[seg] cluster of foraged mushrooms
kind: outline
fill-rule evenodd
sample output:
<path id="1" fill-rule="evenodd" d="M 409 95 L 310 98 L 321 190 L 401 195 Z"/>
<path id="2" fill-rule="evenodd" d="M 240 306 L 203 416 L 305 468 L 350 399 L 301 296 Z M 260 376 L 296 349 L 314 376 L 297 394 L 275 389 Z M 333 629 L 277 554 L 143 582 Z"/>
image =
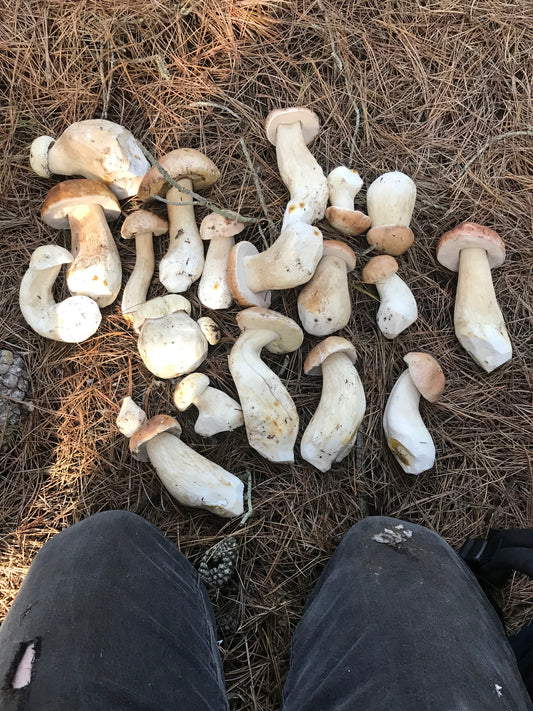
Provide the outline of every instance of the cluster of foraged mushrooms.
<path id="1" fill-rule="evenodd" d="M 367 232 L 367 242 L 383 255 L 370 259 L 363 270 L 363 281 L 375 285 L 382 300 L 376 318 L 384 337 L 393 339 L 417 319 L 417 306 L 412 293 L 398 275 L 397 257 L 414 243 L 409 225 L 416 197 L 416 186 L 408 176 L 398 171 L 383 174 L 370 185 L 367 194 L 368 216 L 355 209 L 354 200 L 363 183 L 357 172 L 341 166 L 326 176 L 307 147 L 319 130 L 318 116 L 306 108 L 272 110 L 265 123 L 267 137 L 275 147 L 279 172 L 290 193 L 279 236 L 263 253 L 248 241 L 234 241 L 244 224 L 212 211 L 197 228 L 193 201 L 196 191 L 210 187 L 220 176 L 218 169 L 208 157 L 190 147 L 170 151 L 151 168 L 130 132 L 106 120 L 82 121 L 69 127 L 57 141 L 43 136 L 32 143 L 31 166 L 43 177 L 56 173 L 86 177 L 62 182 L 49 191 L 40 214 L 48 226 L 71 229 L 72 253 L 54 244 L 37 248 L 20 286 L 20 306 L 25 319 L 36 332 L 50 339 L 79 343 L 92 335 L 100 325 L 100 308 L 114 303 L 121 286 L 121 263 L 108 223 L 120 215 L 118 199 L 136 195 L 143 203 L 156 195 L 167 202 L 168 223 L 143 208 L 126 216 L 121 237 L 136 240 L 136 265 L 123 291 L 122 314 L 138 334 L 138 349 L 145 366 L 159 378 L 181 378 L 174 392 L 174 404 L 180 412 L 194 404 L 199 412 L 194 431 L 206 437 L 244 425 L 250 445 L 271 462 L 293 462 L 299 419 L 292 398 L 278 376 L 260 359 L 263 347 L 274 353 L 288 353 L 302 346 L 303 330 L 293 319 L 269 309 L 272 291 L 303 286 L 298 297 L 298 315 L 306 333 L 323 338 L 306 357 L 304 373 L 323 376 L 321 400 L 301 439 L 301 457 L 323 472 L 344 458 L 352 448 L 366 408 L 364 389 L 354 364 L 357 356 L 352 343 L 334 334 L 348 324 L 352 309 L 348 276 L 357 263 L 353 250 L 344 241 L 324 240 L 315 223 L 325 217 L 340 234 L 350 237 Z M 123 402 L 116 425 L 129 440 L 132 456 L 152 463 L 166 488 L 182 505 L 202 507 L 227 518 L 243 512 L 243 484 L 237 477 L 188 448 L 180 439 L 181 428 L 174 418 L 164 414 L 149 419 L 129 396 Z M 488 373 L 511 357 L 511 347 L 490 279 L 490 268 L 503 262 L 504 246 L 495 231 L 466 222 L 442 236 L 436 253 L 441 264 L 459 271 L 455 318 L 456 334 L 464 347 Z M 420 396 L 436 403 L 444 389 L 444 374 L 435 359 L 427 353 L 408 353 L 404 358 L 408 366 L 393 388 L 384 411 L 383 423 L 388 445 L 404 471 L 416 474 L 433 467 L 435 446 L 418 412 Z M 241 403 L 209 385 L 208 377 L 196 371 L 220 336 L 212 318 L 191 319 L 191 304 L 182 294 L 198 281 L 198 300 L 210 310 L 227 309 L 234 301 L 246 308 L 236 315 L 241 332 L 227 359 Z M 153 238 L 169 230 L 169 247 L 159 266 L 159 279 L 169 294 L 146 301 L 154 270 Z M 67 265 L 67 285 L 73 296 L 56 304 L 51 291 L 63 263 Z M 210 241 L 205 257 L 203 241 Z"/>

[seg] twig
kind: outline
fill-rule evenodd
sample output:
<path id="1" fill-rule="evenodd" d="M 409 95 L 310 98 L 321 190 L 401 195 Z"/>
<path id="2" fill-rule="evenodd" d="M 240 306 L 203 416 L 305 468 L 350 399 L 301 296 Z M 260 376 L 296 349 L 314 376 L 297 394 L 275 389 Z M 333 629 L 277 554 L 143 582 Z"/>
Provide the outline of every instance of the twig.
<path id="1" fill-rule="evenodd" d="M 474 156 L 469 159 L 462 170 L 459 174 L 461 178 L 467 171 L 471 164 L 481 156 L 493 143 L 510 138 L 522 136 L 533 136 L 533 127 L 529 127 L 524 130 L 510 132 L 492 137 L 484 143 Z"/>
<path id="2" fill-rule="evenodd" d="M 145 64 L 150 62 L 155 61 L 158 67 L 161 78 L 166 81 L 169 81 L 171 78 L 165 63 L 161 55 L 159 54 L 156 54 L 145 57 L 137 58 L 133 59 L 129 59 L 123 60 L 131 64 Z"/>
<path id="3" fill-rule="evenodd" d="M 101 119 L 107 119 L 112 85 L 113 72 L 115 64 L 115 55 L 113 51 L 111 51 L 109 64 L 110 68 L 107 75 L 108 79 L 106 83 L 106 76 L 104 72 L 103 59 L 104 43 L 101 41 L 101 49 L 102 53 L 100 59 L 99 70 L 102 87 L 102 106 Z"/>
<path id="4" fill-rule="evenodd" d="M 372 245 L 361 253 L 361 256 L 364 256 L 373 251 L 377 245 L 377 243 Z"/>
<path id="5" fill-rule="evenodd" d="M 268 209 L 265 201 L 257 172 L 255 169 L 245 142 L 241 136 L 240 141 L 240 145 L 247 162 L 252 175 L 257 194 L 264 214 L 269 226 L 270 235 L 271 239 L 274 239 L 275 233 L 275 226 L 270 217 Z"/>
<path id="6" fill-rule="evenodd" d="M 208 107 L 219 108 L 217 109 L 223 110 L 240 120 L 242 120 L 241 116 L 225 105 L 209 101 L 196 101 L 189 104 L 187 108 Z"/>
<path id="7" fill-rule="evenodd" d="M 251 473 L 247 469 L 246 474 L 248 475 L 247 496 L 247 502 L 248 510 L 243 516 L 240 522 L 241 526 L 245 524 L 247 520 L 252 516 L 253 510 L 251 497 L 252 479 Z"/>

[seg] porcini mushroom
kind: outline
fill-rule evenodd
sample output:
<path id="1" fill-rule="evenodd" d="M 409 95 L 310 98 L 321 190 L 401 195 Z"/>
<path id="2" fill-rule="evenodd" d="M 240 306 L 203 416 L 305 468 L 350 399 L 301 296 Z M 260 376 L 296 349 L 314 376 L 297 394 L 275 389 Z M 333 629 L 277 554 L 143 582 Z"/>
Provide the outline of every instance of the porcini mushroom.
<path id="1" fill-rule="evenodd" d="M 303 333 L 299 326 L 291 319 L 273 311 L 263 308 L 253 307 L 240 312 L 237 316 L 237 321 L 242 333 L 232 348 L 228 361 L 231 374 L 236 385 L 243 413 L 248 440 L 251 446 L 267 459 L 274 462 L 290 462 L 294 460 L 293 447 L 297 435 L 299 419 L 292 399 L 279 378 L 259 357 L 263 347 L 274 353 L 286 353 L 296 350 L 303 342 Z"/>
<path id="2" fill-rule="evenodd" d="M 221 332 L 219 327 L 211 317 L 205 316 L 198 319 L 197 322 L 201 330 L 209 345 L 215 345 L 220 342 L 221 336 Z"/>
<path id="3" fill-rule="evenodd" d="M 202 220 L 200 227 L 200 238 L 205 241 L 210 240 L 203 271 L 198 287 L 198 296 L 201 303 L 205 306 L 214 310 L 229 308 L 232 302 L 232 297 L 227 280 L 227 270 L 229 254 L 235 243 L 234 236 L 243 230 L 245 225 L 235 220 L 230 220 L 216 213 L 211 213 Z"/>
<path id="4" fill-rule="evenodd" d="M 45 135 L 33 141 L 30 151 L 30 163 L 33 170 L 42 177 L 49 177 L 53 174 L 68 175 L 79 175 L 104 183 L 121 200 L 136 194 L 142 178 L 148 170 L 150 166 L 133 135 L 124 127 L 104 119 L 90 119 L 71 124 L 57 140 Z"/>
<path id="5" fill-rule="evenodd" d="M 418 313 L 416 301 L 411 291 L 407 285 L 397 274 L 398 264 L 394 257 L 387 255 L 380 255 L 371 259 L 364 268 L 362 274 L 363 282 L 375 285 L 380 296 L 381 302 L 377 315 L 377 324 L 384 336 L 389 339 L 393 339 L 412 324 L 418 318 Z"/>
<path id="6" fill-rule="evenodd" d="M 505 258 L 505 246 L 499 235 L 494 231 L 479 224 L 466 222 L 445 233 L 440 239 L 437 248 L 437 259 L 444 266 L 458 273 L 454 318 L 455 333 L 462 346 L 486 372 L 490 372 L 507 361 L 512 357 L 512 347 L 501 311 L 498 304 L 491 276 L 491 269 L 501 266 Z"/>
<path id="7" fill-rule="evenodd" d="M 201 276 L 204 265 L 204 250 L 196 222 L 192 197 L 171 185 L 159 170 L 158 166 L 153 166 L 146 174 L 141 183 L 138 194 L 139 200 L 146 201 L 153 195 L 166 196 L 169 221 L 169 233 L 170 239 L 169 248 L 159 264 L 159 277 L 166 290 L 172 293 L 180 293 L 186 291 Z M 190 148 L 182 148 L 171 151 L 159 159 L 159 163 L 169 176 L 181 186 L 190 191 L 197 191 L 211 186 L 220 176 L 220 172 L 211 160 L 201 152 Z"/>
<path id="8" fill-rule="evenodd" d="M 323 245 L 323 255 L 311 280 L 307 283 L 298 296 L 298 313 L 305 331 L 316 336 L 326 336 L 345 327 L 350 319 L 352 309 L 347 274 L 355 269 L 356 257 L 352 249 L 343 243 L 333 240 L 324 240 Z"/>
<path id="9" fill-rule="evenodd" d="M 318 406 L 302 437 L 301 444 L 301 454 L 303 458 L 321 471 L 328 471 L 334 462 L 338 462 L 345 458 L 355 444 L 357 432 L 366 410 L 366 399 L 359 375 L 355 367 L 356 353 L 354 346 L 344 338 L 331 336 L 314 347 L 308 355 L 304 363 L 304 372 L 309 375 L 323 375 L 322 395 Z"/>
<path id="10" fill-rule="evenodd" d="M 80 295 L 70 297 L 59 303 L 55 302 L 52 291 L 54 284 L 63 264 L 71 264 L 73 257 L 67 250 L 57 245 L 45 245 L 38 248 L 33 252 L 28 269 L 22 278 L 19 294 L 20 309 L 25 320 L 36 333 L 52 340 L 75 343 L 84 341 L 95 333 L 101 323 L 101 315 L 97 303 L 88 297 Z"/>
<path id="11" fill-rule="evenodd" d="M 147 294 L 153 274 L 155 265 L 153 243 L 153 236 L 160 236 L 168 231 L 168 223 L 155 214 L 145 210 L 137 210 L 126 217 L 121 229 L 121 237 L 127 240 L 135 238 L 136 256 L 135 266 L 124 288 L 122 300 L 122 312 L 128 322 L 132 320 L 131 310 L 146 301 Z"/>
<path id="12" fill-rule="evenodd" d="M 438 402 L 444 390 L 445 377 L 437 361 L 428 353 L 412 352 L 403 357 L 409 368 L 400 375 L 390 394 L 384 411 L 383 426 L 389 448 L 404 471 L 413 474 L 418 474 L 431 468 L 435 460 L 435 447 L 431 436 L 424 424 L 419 412 L 420 395 L 432 403 Z"/>
<path id="13" fill-rule="evenodd" d="M 243 425 L 242 409 L 239 403 L 224 392 L 210 386 L 208 376 L 200 373 L 192 373 L 181 380 L 174 391 L 173 400 L 178 410 L 185 411 L 193 404 L 197 407 L 199 414 L 194 428 L 196 433 L 205 437 L 210 437 L 221 432 L 233 430 Z"/>
<path id="14" fill-rule="evenodd" d="M 414 235 L 409 226 L 416 198 L 416 185 L 405 173 L 394 171 L 379 176 L 369 187 L 367 193 L 367 207 L 372 226 L 368 232 L 366 238 L 369 245 L 374 245 L 378 251 L 395 256 L 402 254 L 411 246 L 414 240 Z"/>
<path id="15" fill-rule="evenodd" d="M 135 432 L 143 425 L 146 423 L 147 419 L 146 413 L 138 406 L 136 404 L 130 396 L 126 396 L 123 400 L 116 422 L 118 428 L 121 433 L 128 438 L 132 437 Z"/>
<path id="16" fill-rule="evenodd" d="M 103 185 L 93 180 L 81 179 L 73 179 L 57 184 L 48 192 L 41 210 L 41 217 L 46 224 L 56 229 L 66 229 L 70 228 L 73 260 L 67 269 L 67 285 L 71 293 L 89 296 L 102 308 L 111 304 L 116 298 L 120 289 L 122 272 L 119 254 L 107 222 L 117 219 L 120 214 L 120 206 L 115 196 Z"/>
<path id="17" fill-rule="evenodd" d="M 371 226 L 371 219 L 363 213 L 354 209 L 354 199 L 364 183 L 356 170 L 351 170 L 344 166 L 339 166 L 329 173 L 327 181 L 331 206 L 326 209 L 325 216 L 332 227 L 344 235 L 353 236 L 362 234 Z"/>

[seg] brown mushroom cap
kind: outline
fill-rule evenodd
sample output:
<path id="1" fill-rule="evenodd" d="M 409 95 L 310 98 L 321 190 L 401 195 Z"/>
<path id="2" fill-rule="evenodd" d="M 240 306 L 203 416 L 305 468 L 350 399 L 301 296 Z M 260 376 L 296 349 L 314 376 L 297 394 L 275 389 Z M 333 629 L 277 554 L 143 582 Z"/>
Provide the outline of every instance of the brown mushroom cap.
<path id="1" fill-rule="evenodd" d="M 220 172 L 214 163 L 201 152 L 191 148 L 180 148 L 172 151 L 160 158 L 159 163 L 174 181 L 186 178 L 191 180 L 195 191 L 209 187 L 219 179 Z M 158 166 L 152 166 L 141 182 L 138 192 L 138 198 L 142 201 L 148 200 L 151 195 L 165 195 L 167 191 L 171 187 L 167 180 L 159 171 Z"/>
<path id="2" fill-rule="evenodd" d="M 289 108 L 272 110 L 265 119 L 265 129 L 268 140 L 274 145 L 276 145 L 277 126 L 300 122 L 304 141 L 308 145 L 315 137 L 318 133 L 319 129 L 319 117 L 311 110 L 304 107 L 293 107 Z"/>
<path id="3" fill-rule="evenodd" d="M 385 279 L 398 271 L 398 263 L 394 257 L 387 255 L 381 255 L 372 258 L 363 269 L 362 274 L 362 279 L 364 283 L 375 284 Z"/>
<path id="4" fill-rule="evenodd" d="M 46 197 L 41 210 L 41 217 L 46 224 L 57 229 L 69 229 L 68 215 L 74 208 L 89 205 L 100 205 L 104 212 L 106 219 L 110 221 L 117 219 L 121 213 L 121 209 L 118 200 L 110 190 L 99 182 L 87 179 L 74 179 L 61 182 L 49 190 Z"/>
<path id="5" fill-rule="evenodd" d="M 130 439 L 129 446 L 131 452 L 134 457 L 140 461 L 148 461 L 148 457 L 146 449 L 146 443 L 162 432 L 168 431 L 179 438 L 181 434 L 181 427 L 177 421 L 173 417 L 166 415 L 158 415 L 150 419 L 137 430 Z"/>
<path id="6" fill-rule="evenodd" d="M 266 346 L 267 350 L 274 353 L 284 353 L 291 352 L 300 347 L 303 341 L 303 333 L 301 328 L 290 318 L 269 309 L 260 307 L 251 307 L 237 314 L 236 319 L 240 329 L 244 332 L 248 330 L 268 330 L 276 333 L 278 337 Z"/>
<path id="7" fill-rule="evenodd" d="M 178 410 L 183 411 L 187 409 L 193 403 L 196 398 L 204 392 L 209 385 L 209 378 L 205 374 L 199 373 L 192 373 L 181 380 L 174 391 L 173 398 L 174 403 Z"/>
<path id="8" fill-rule="evenodd" d="M 331 355 L 337 353 L 343 353 L 350 359 L 352 363 L 355 363 L 357 356 L 355 347 L 348 340 L 338 336 L 330 336 L 323 341 L 317 344 L 308 354 L 304 362 L 304 372 L 308 375 L 320 375 L 322 371 L 322 363 Z"/>
<path id="9" fill-rule="evenodd" d="M 254 256 L 259 253 L 257 249 L 252 243 L 245 241 L 241 241 L 234 245 L 229 254 L 226 275 L 229 288 L 232 295 L 235 301 L 242 306 L 255 306 L 260 302 L 262 307 L 269 307 L 271 300 L 271 291 L 253 292 L 248 286 L 246 276 L 246 271 L 244 262 L 244 258 L 248 256 Z"/>
<path id="10" fill-rule="evenodd" d="M 333 206 L 326 208 L 325 217 L 333 228 L 342 234 L 353 236 L 359 235 L 367 231 L 371 224 L 371 218 L 360 211 Z"/>
<path id="11" fill-rule="evenodd" d="M 376 245 L 377 250 L 386 254 L 397 256 L 406 251 L 413 243 L 414 239 L 414 235 L 412 231 L 409 227 L 398 225 L 388 225 L 371 228 L 367 233 L 366 238 L 369 245 Z"/>
<path id="12" fill-rule="evenodd" d="M 168 223 L 160 217 L 149 211 L 140 209 L 128 215 L 123 224 L 121 230 L 121 235 L 123 239 L 130 239 L 135 237 L 139 234 L 146 233 L 150 233 L 156 236 L 160 236 L 168 231 Z"/>
<path id="13" fill-rule="evenodd" d="M 461 250 L 471 248 L 480 248 L 486 251 L 490 269 L 501 266 L 505 258 L 505 245 L 499 234 L 487 227 L 471 222 L 464 222 L 442 235 L 437 246 L 437 259 L 444 266 L 453 271 L 459 271 L 459 259 Z"/>
<path id="14" fill-rule="evenodd" d="M 245 224 L 236 220 L 231 220 L 217 213 L 212 212 L 203 219 L 200 226 L 200 236 L 202 240 L 212 240 L 218 238 L 225 238 L 232 237 L 240 233 L 244 229 Z"/>
<path id="15" fill-rule="evenodd" d="M 431 355 L 421 352 L 410 352 L 404 356 L 403 360 L 407 363 L 409 369 L 409 373 L 415 385 L 423 397 L 430 402 L 437 402 L 441 397 L 443 393 L 445 385 L 445 376 L 438 362 Z"/>
<path id="16" fill-rule="evenodd" d="M 340 258 L 345 262 L 347 271 L 350 272 L 354 270 L 356 265 L 356 255 L 350 247 L 344 243 L 336 240 L 324 240 L 323 245 L 323 252 L 322 257 L 329 256 Z"/>

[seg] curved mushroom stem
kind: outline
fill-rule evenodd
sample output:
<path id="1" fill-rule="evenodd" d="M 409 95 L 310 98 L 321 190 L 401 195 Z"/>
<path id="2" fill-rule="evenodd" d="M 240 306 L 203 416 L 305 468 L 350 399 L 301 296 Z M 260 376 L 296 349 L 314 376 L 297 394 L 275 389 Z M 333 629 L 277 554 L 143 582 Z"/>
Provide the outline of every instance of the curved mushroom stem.
<path id="1" fill-rule="evenodd" d="M 228 258 L 235 241 L 233 237 L 220 237 L 210 241 L 201 278 L 198 287 L 198 296 L 201 303 L 209 308 L 214 310 L 228 308 L 231 306 L 233 299 L 229 288 L 226 274 L 228 262 Z"/>
<path id="2" fill-rule="evenodd" d="M 336 207 L 350 210 L 354 210 L 354 199 L 361 189 L 363 182 L 357 171 L 352 171 L 344 166 L 340 166 L 329 173 L 327 180 L 330 204 Z"/>
<path id="3" fill-rule="evenodd" d="M 344 328 L 350 319 L 352 308 L 348 283 L 346 262 L 342 258 L 332 255 L 324 255 L 320 261 L 313 276 L 300 293 L 297 300 L 299 317 L 306 332 L 316 336 L 326 336 Z"/>
<path id="4" fill-rule="evenodd" d="M 242 409 L 239 403 L 221 390 L 209 386 L 191 402 L 197 407 L 199 414 L 194 428 L 196 433 L 205 437 L 210 437 L 220 432 L 233 430 L 243 425 L 243 418 Z"/>
<path id="5" fill-rule="evenodd" d="M 390 394 L 384 411 L 383 426 L 388 445 L 397 461 L 405 472 L 413 474 L 418 474 L 429 469 L 433 466 L 435 458 L 435 447 L 431 436 L 424 424 L 419 412 L 420 393 L 416 387 L 407 369 L 399 377 Z"/>
<path id="6" fill-rule="evenodd" d="M 358 372 L 349 357 L 343 353 L 333 353 L 325 359 L 322 365 L 323 384 L 321 398 L 317 409 L 303 435 L 301 443 L 301 454 L 303 458 L 321 471 L 328 471 L 334 463 L 342 460 L 354 446 L 357 433 L 366 409 L 366 400 L 362 384 Z"/>
<path id="7" fill-rule="evenodd" d="M 377 315 L 378 326 L 385 337 L 391 340 L 397 336 L 417 319 L 418 313 L 416 301 L 411 291 L 405 282 L 396 274 L 392 274 L 385 279 L 376 283 L 376 287 L 380 296 L 381 302 Z"/>
<path id="8" fill-rule="evenodd" d="M 486 251 L 480 248 L 461 249 L 460 256 L 454 318 L 456 336 L 463 347 L 486 372 L 490 372 L 507 361 L 512 357 L 512 348 L 501 311 L 498 305 Z"/>
<path id="9" fill-rule="evenodd" d="M 186 291 L 201 276 L 204 265 L 204 249 L 195 218 L 194 207 L 191 203 L 191 197 L 172 186 L 166 194 L 169 223 L 169 233 L 170 237 L 169 248 L 160 262 L 159 271 L 160 280 L 169 293 L 180 293 Z M 186 177 L 176 181 L 184 187 L 192 191 L 193 187 L 192 181 Z"/>
<path id="10" fill-rule="evenodd" d="M 154 271 L 155 262 L 153 244 L 153 236 L 151 232 L 139 233 L 135 236 L 136 256 L 135 266 L 124 288 L 122 300 L 122 312 L 126 320 L 132 322 L 132 315 L 125 312 L 145 302 L 150 284 Z"/>
<path id="11" fill-rule="evenodd" d="M 236 385 L 240 400 L 249 444 L 268 460 L 275 462 L 294 462 L 293 449 L 297 434 L 299 421 L 295 406 L 289 394 L 277 375 L 271 371 L 260 358 L 261 349 L 279 337 L 274 332 L 264 329 L 256 329 L 243 332 L 232 348 L 228 361 L 231 374 Z"/>

